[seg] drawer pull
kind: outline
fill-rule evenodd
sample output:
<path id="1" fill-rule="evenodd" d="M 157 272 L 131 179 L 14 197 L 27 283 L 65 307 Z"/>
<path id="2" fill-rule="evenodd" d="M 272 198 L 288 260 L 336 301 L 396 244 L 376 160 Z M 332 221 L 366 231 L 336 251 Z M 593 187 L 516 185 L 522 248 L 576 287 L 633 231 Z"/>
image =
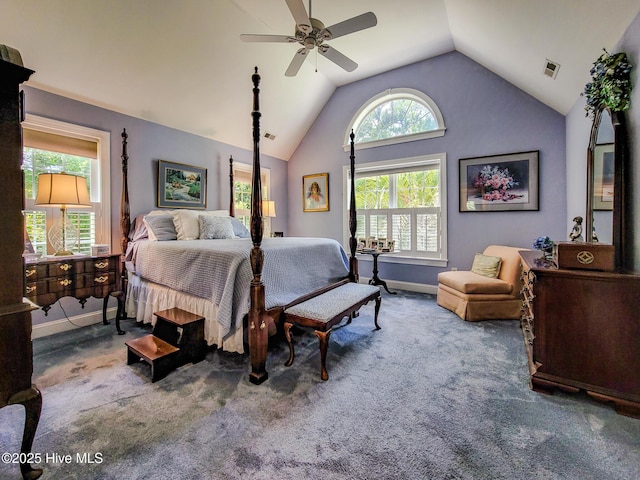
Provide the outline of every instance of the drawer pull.
<path id="1" fill-rule="evenodd" d="M 61 270 L 66 271 L 70 270 L 72 268 L 72 264 L 68 263 L 64 264 L 60 264 L 59 267 Z"/>
<path id="2" fill-rule="evenodd" d="M 74 282 L 70 279 L 64 279 L 59 281 L 60 285 L 66 287 L 72 284 Z"/>
<path id="3" fill-rule="evenodd" d="M 38 286 L 26 286 L 26 294 L 28 295 L 36 291 L 37 287 Z"/>
<path id="4" fill-rule="evenodd" d="M 107 282 L 109 277 L 104 275 L 99 277 L 94 278 L 94 281 L 97 283 L 103 283 Z"/>
<path id="5" fill-rule="evenodd" d="M 98 261 L 100 262 L 96 262 L 95 265 L 96 268 L 101 269 L 108 267 L 109 263 L 108 261 Z"/>
<path id="6" fill-rule="evenodd" d="M 26 277 L 30 277 L 35 274 L 36 274 L 36 269 L 34 268 L 30 268 L 32 269 L 26 269 L 25 274 Z"/>

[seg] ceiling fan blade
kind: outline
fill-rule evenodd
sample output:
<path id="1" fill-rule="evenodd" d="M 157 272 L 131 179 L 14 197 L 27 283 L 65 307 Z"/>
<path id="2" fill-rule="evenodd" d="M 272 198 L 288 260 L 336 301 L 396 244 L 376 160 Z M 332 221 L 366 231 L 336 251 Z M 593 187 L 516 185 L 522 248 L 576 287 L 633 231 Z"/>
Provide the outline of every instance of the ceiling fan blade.
<path id="1" fill-rule="evenodd" d="M 285 76 L 292 77 L 296 75 L 307 57 L 308 50 L 305 48 L 300 48 L 297 52 L 293 58 L 288 68 L 285 73 Z"/>
<path id="2" fill-rule="evenodd" d="M 374 13 L 368 12 L 325 28 L 320 33 L 321 36 L 325 36 L 325 32 L 329 32 L 330 38 L 336 38 L 348 34 L 363 30 L 377 25 L 377 18 Z"/>
<path id="3" fill-rule="evenodd" d="M 272 35 L 250 34 L 241 34 L 240 37 L 241 41 L 246 42 L 267 42 L 290 43 L 296 43 L 297 39 L 294 37 L 282 35 Z"/>
<path id="4" fill-rule="evenodd" d="M 287 5 L 296 23 L 297 28 L 301 31 L 305 33 L 310 32 L 312 28 L 310 19 L 305 8 L 302 0 L 286 0 Z"/>
<path id="5" fill-rule="evenodd" d="M 318 48 L 319 53 L 342 68 L 348 72 L 354 71 L 359 65 L 338 51 L 334 48 L 327 45 L 323 45 Z"/>

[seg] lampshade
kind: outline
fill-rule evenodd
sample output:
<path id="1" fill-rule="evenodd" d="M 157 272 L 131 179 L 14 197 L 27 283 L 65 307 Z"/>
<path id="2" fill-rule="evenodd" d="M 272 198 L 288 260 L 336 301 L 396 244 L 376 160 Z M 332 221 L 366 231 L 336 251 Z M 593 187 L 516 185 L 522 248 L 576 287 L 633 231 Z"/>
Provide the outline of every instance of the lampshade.
<path id="1" fill-rule="evenodd" d="M 86 178 L 74 175 L 62 173 L 47 173 L 38 175 L 38 190 L 35 202 L 35 205 L 48 206 L 55 206 L 91 207 Z"/>
<path id="2" fill-rule="evenodd" d="M 275 201 L 268 201 L 266 200 L 262 202 L 262 213 L 263 217 L 276 217 L 275 205 Z"/>

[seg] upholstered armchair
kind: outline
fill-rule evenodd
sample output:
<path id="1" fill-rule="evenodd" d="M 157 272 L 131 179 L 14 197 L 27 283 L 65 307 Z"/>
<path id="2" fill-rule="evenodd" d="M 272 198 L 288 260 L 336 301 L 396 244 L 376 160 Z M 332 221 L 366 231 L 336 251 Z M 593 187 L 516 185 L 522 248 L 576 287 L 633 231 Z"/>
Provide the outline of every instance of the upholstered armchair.
<path id="1" fill-rule="evenodd" d="M 515 247 L 492 245 L 486 248 L 482 254 L 476 254 L 472 268 L 468 271 L 451 271 L 441 272 L 438 276 L 437 304 L 455 313 L 465 321 L 475 321 L 493 319 L 520 319 L 521 305 L 521 260 L 518 252 L 525 249 Z"/>

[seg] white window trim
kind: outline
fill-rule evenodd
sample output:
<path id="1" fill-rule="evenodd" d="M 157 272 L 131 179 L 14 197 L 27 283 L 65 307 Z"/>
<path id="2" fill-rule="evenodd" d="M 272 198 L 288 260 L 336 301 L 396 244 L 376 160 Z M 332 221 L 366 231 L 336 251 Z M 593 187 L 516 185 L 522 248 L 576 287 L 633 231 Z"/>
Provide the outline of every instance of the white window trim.
<path id="1" fill-rule="evenodd" d="M 264 177 L 264 181 L 262 183 L 262 192 L 263 200 L 271 200 L 270 173 L 270 169 L 262 166 L 260 170 L 261 174 L 261 178 Z M 252 174 L 253 170 L 252 165 L 239 162 L 238 163 L 234 162 L 233 167 L 234 174 L 236 170 Z M 264 236 L 271 236 L 271 217 L 263 217 Z M 237 211 L 235 215 L 238 215 Z"/>
<path id="2" fill-rule="evenodd" d="M 440 218 L 442 237 L 442 259 L 433 259 L 405 256 L 400 253 L 379 256 L 378 262 L 386 263 L 408 264 L 429 266 L 446 267 L 448 263 L 447 248 L 447 212 L 446 159 L 446 153 L 441 153 L 383 161 L 371 162 L 354 166 L 357 172 L 376 171 L 388 167 L 396 168 L 406 166 L 431 165 L 439 162 L 439 183 L 441 202 L 441 213 Z M 343 192 L 345 192 L 345 207 L 343 211 L 343 244 L 348 251 L 350 234 L 349 225 L 350 179 L 350 167 L 345 165 L 343 169 Z M 369 254 L 358 255 L 364 260 L 372 259 Z"/>
<path id="3" fill-rule="evenodd" d="M 413 99 L 418 101 L 428 107 L 433 112 L 439 128 L 430 131 L 407 135 L 397 136 L 384 139 L 367 142 L 355 143 L 354 147 L 357 150 L 426 139 L 444 136 L 446 128 L 442 114 L 434 101 L 426 94 L 418 90 L 407 88 L 396 88 L 394 89 L 389 89 L 376 95 L 363 104 L 352 118 L 347 129 L 343 144 L 344 152 L 350 151 L 350 135 L 351 131 L 356 129 L 367 115 L 381 104 L 389 102 L 396 99 Z"/>
<path id="4" fill-rule="evenodd" d="M 98 159 L 92 160 L 91 185 L 100 185 L 99 191 L 91 190 L 91 200 L 100 206 L 94 206 L 96 228 L 96 243 L 109 245 L 111 250 L 112 243 L 111 238 L 111 212 L 110 189 L 110 132 L 103 131 L 39 116 L 27 113 L 25 119 L 22 123 L 23 128 L 96 142 L 98 150 Z"/>

